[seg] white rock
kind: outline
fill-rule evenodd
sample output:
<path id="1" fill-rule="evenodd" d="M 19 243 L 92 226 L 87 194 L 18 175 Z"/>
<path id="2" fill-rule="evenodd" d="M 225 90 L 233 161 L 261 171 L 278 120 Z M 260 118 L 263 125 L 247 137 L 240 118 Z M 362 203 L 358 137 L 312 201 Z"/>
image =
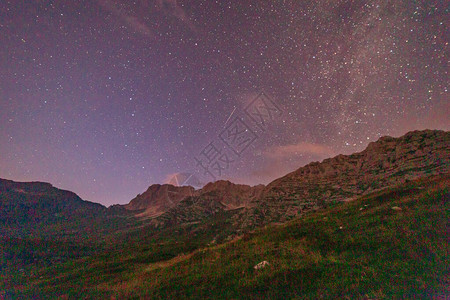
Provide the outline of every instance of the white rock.
<path id="1" fill-rule="evenodd" d="M 260 269 L 265 267 L 269 265 L 269 262 L 265 261 L 263 261 L 254 266 L 254 269 Z"/>

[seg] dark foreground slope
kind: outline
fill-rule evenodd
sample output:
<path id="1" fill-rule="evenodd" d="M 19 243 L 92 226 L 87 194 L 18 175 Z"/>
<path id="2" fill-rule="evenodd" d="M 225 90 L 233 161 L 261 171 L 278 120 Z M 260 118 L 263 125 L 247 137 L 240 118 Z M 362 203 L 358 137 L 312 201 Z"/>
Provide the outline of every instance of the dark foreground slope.
<path id="1" fill-rule="evenodd" d="M 85 201 L 80 198 L 73 192 L 57 189 L 48 183 L 40 182 L 16 182 L 8 180 L 0 179 L 0 224 L 2 224 L 2 229 L 17 227 L 28 227 L 29 225 L 44 224 L 55 223 L 75 217 L 80 216 L 95 216 L 104 212 L 106 208 L 99 204 Z"/>
<path id="2" fill-rule="evenodd" d="M 49 183 L 39 182 L 16 182 L 0 178 L 0 238 L 9 237 L 21 238 L 60 239 L 80 238 L 97 239 L 117 229 L 118 216 L 127 216 L 126 211 L 109 209 L 100 204 L 83 200 L 73 192 L 59 189 L 54 187 Z"/>
<path id="3" fill-rule="evenodd" d="M 53 187 L 50 183 L 36 182 L 16 182 L 8 180 L 0 179 L 0 274 L 6 278 L 15 272 L 26 272 L 30 267 L 34 268 L 56 264 L 97 253 L 105 247 L 107 239 L 111 239 L 118 232 L 123 231 L 130 227 L 134 228 L 139 223 L 132 215 L 123 209 L 109 209 L 99 204 L 83 200 L 73 192 L 63 190 Z"/>
<path id="4" fill-rule="evenodd" d="M 449 191 L 450 179 L 448 175 L 438 175 L 424 179 L 418 179 L 381 191 L 371 193 L 354 200 L 307 213 L 300 219 L 289 222 L 281 226 L 271 226 L 246 234 L 242 238 L 217 246 L 211 246 L 182 254 L 170 259 L 158 260 L 154 253 L 158 249 L 165 249 L 164 245 L 140 247 L 136 245 L 119 251 L 111 252 L 14 277 L 0 287 L 6 297 L 20 295 L 42 297 L 108 297 L 115 296 L 119 299 L 135 297 L 174 299 L 179 298 L 204 298 L 217 299 L 228 298 L 270 299 L 298 298 L 444 298 L 450 296 L 449 281 L 449 224 L 450 214 Z M 262 261 L 268 261 L 270 265 L 255 271 L 254 266 Z"/>

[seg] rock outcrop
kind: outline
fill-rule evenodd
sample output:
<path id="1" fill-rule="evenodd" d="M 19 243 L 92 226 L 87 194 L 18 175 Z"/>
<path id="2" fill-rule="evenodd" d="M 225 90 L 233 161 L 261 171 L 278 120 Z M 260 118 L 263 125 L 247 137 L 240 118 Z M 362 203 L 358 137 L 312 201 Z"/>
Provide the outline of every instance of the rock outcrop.
<path id="1" fill-rule="evenodd" d="M 378 141 L 370 143 L 364 151 L 350 155 L 341 155 L 318 162 L 313 162 L 272 182 L 266 186 L 261 185 L 253 187 L 222 180 L 209 183 L 199 190 L 195 190 L 191 187 L 178 187 L 171 185 L 153 185 L 146 192 L 132 200 L 125 208 L 134 211 L 136 216 L 153 217 L 151 223 L 159 227 L 186 223 L 199 222 L 216 214 L 226 212 L 232 227 L 237 229 L 237 233 L 272 222 L 284 222 L 299 216 L 306 211 L 324 206 L 330 202 L 350 200 L 358 196 L 377 190 L 403 183 L 408 180 L 450 172 L 450 132 L 431 130 L 409 132 L 400 138 L 382 137 Z"/>
<path id="2" fill-rule="evenodd" d="M 206 196 L 215 197 L 215 199 L 223 204 L 226 209 L 234 209 L 247 206 L 252 200 L 257 199 L 260 195 L 265 185 L 260 185 L 252 187 L 247 185 L 235 184 L 229 181 L 220 180 L 215 182 L 209 183 L 203 187 L 200 191 L 200 196 Z"/>
<path id="3" fill-rule="evenodd" d="M 318 162 L 311 163 L 270 183 L 262 192 L 261 196 L 253 204 L 254 208 L 246 212 L 245 226 L 257 223 L 273 221 L 278 222 L 283 222 L 299 215 L 304 211 L 323 206 L 329 202 L 346 200 L 376 190 L 399 184 L 408 180 L 450 172 L 450 132 L 434 130 L 411 131 L 400 138 L 382 137 L 376 142 L 370 143 L 364 151 L 350 155 L 341 155 Z"/>
<path id="4" fill-rule="evenodd" d="M 147 189 L 147 191 L 142 194 L 137 195 L 131 202 L 123 207 L 126 209 L 132 211 L 136 211 L 136 215 L 140 217 L 155 217 L 167 211 L 171 208 L 177 205 L 186 198 L 194 195 L 195 191 L 193 187 L 187 186 L 175 186 L 168 184 L 154 184 Z"/>
<path id="5" fill-rule="evenodd" d="M 137 217 L 144 217 L 153 218 L 161 216 L 160 220 L 156 223 L 170 223 L 191 222 L 221 211 L 232 210 L 247 207 L 248 204 L 259 197 L 265 185 L 260 185 L 253 187 L 246 185 L 230 183 L 230 181 L 220 180 L 215 182 L 209 183 L 199 190 L 195 190 L 192 186 L 176 186 L 169 184 L 156 184 L 149 187 L 146 192 L 137 196 L 128 204 L 122 207 L 128 210 L 134 212 Z"/>
<path id="6" fill-rule="evenodd" d="M 153 224 L 159 226 L 165 226 L 186 223 L 197 222 L 216 214 L 221 213 L 232 211 L 238 211 L 248 207 L 249 204 L 260 196 L 264 186 L 260 185 L 252 187 L 247 185 L 235 184 L 228 181 L 221 180 L 208 184 L 191 196 L 184 199 L 176 206 L 172 208 L 154 220 Z M 235 213 L 231 212 L 230 215 Z"/>
<path id="7" fill-rule="evenodd" d="M 73 193 L 55 188 L 50 184 L 41 182 L 21 183 L 0 179 L 0 235 L 9 236 L 40 236 L 45 238 L 59 234 L 61 238 L 96 238 L 107 232 L 126 232 L 130 230 L 142 230 L 145 226 L 162 228 L 176 226 L 192 234 L 189 228 L 204 232 L 214 232 L 213 240 L 224 240 L 269 223 L 282 223 L 300 216 L 307 211 L 324 206 L 331 202 L 346 201 L 371 192 L 404 183 L 408 180 L 450 173 L 450 132 L 426 130 L 410 132 L 400 138 L 384 137 L 375 142 L 370 143 L 364 151 L 350 155 L 342 155 L 309 164 L 272 182 L 266 186 L 261 185 L 252 187 L 222 180 L 208 184 L 198 191 L 189 186 L 175 186 L 168 184 L 150 186 L 147 191 L 136 197 L 127 205 L 117 205 L 109 208 L 83 200 Z M 401 207 L 391 208 L 401 214 Z"/>

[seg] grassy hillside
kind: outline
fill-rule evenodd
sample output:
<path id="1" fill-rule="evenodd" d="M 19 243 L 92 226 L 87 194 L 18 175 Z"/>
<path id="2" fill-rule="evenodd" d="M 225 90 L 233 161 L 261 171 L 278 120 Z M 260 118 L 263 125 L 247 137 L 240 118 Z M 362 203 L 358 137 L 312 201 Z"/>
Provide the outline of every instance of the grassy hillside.
<path id="1" fill-rule="evenodd" d="M 418 298 L 445 297 L 450 295 L 449 222 L 450 217 L 449 194 L 450 178 L 441 176 L 412 182 L 307 214 L 302 218 L 283 225 L 271 225 L 224 244 L 207 246 L 206 242 L 213 234 L 206 233 L 191 237 L 179 230 L 170 237 L 167 232 L 161 232 L 161 238 L 135 240 L 121 245 L 117 244 L 100 254 L 44 268 L 29 269 L 24 273 L 6 274 L 2 275 L 4 296 L 79 297 L 98 297 L 115 296 L 119 298 L 145 297 L 152 298 L 248 298 L 252 299 L 271 298 Z M 253 266 L 262 261 L 268 261 L 270 265 L 256 271 Z M 219 217 L 216 226 L 221 226 Z M 193 231 L 187 228 L 186 233 Z"/>

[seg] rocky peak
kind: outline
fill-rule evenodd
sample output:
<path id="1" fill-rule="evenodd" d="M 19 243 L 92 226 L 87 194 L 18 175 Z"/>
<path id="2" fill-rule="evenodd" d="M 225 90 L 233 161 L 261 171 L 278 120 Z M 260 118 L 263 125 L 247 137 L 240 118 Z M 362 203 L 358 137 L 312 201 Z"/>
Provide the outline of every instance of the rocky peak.
<path id="1" fill-rule="evenodd" d="M 236 217 L 236 222 L 242 223 L 243 228 L 256 222 L 285 221 L 295 217 L 305 211 L 324 205 L 328 202 L 346 200 L 376 190 L 402 183 L 406 180 L 450 172 L 450 132 L 431 130 L 409 132 L 400 138 L 395 138 L 387 136 L 369 144 L 365 150 L 349 155 L 340 155 L 317 162 L 313 162 L 272 182 L 266 186 L 261 185 L 253 187 L 224 180 L 209 183 L 200 190 L 195 191 L 192 187 L 177 187 L 170 185 L 152 185 L 146 192 L 132 200 L 125 208 L 132 210 L 143 210 L 137 215 L 154 217 L 165 214 L 159 218 L 164 223 L 189 222 L 222 211 L 244 208 Z"/>
<path id="2" fill-rule="evenodd" d="M 259 206 L 268 219 L 280 221 L 292 218 L 309 209 L 323 205 L 330 201 L 340 201 L 383 188 L 421 177 L 450 172 L 450 132 L 435 130 L 411 131 L 398 139 L 387 136 L 369 144 L 365 150 L 349 155 L 340 155 L 318 162 L 311 163 L 270 183 L 264 190 L 254 205 Z"/>
<path id="3" fill-rule="evenodd" d="M 235 184 L 229 181 L 223 180 L 218 181 L 209 183 L 202 188 L 199 192 L 200 196 L 207 196 L 214 197 L 218 201 L 222 203 L 227 209 L 235 209 L 235 208 L 247 206 L 248 203 L 255 199 L 259 195 L 262 190 L 264 186 L 260 185 L 253 187 L 248 185 L 240 184 Z"/>
<path id="4" fill-rule="evenodd" d="M 187 197 L 195 195 L 195 189 L 190 186 L 175 186 L 168 184 L 154 184 L 149 187 L 145 193 L 137 195 L 129 204 L 123 206 L 128 210 L 136 211 L 143 210 L 139 214 L 139 216 L 151 217 L 159 215 L 174 206 Z"/>

